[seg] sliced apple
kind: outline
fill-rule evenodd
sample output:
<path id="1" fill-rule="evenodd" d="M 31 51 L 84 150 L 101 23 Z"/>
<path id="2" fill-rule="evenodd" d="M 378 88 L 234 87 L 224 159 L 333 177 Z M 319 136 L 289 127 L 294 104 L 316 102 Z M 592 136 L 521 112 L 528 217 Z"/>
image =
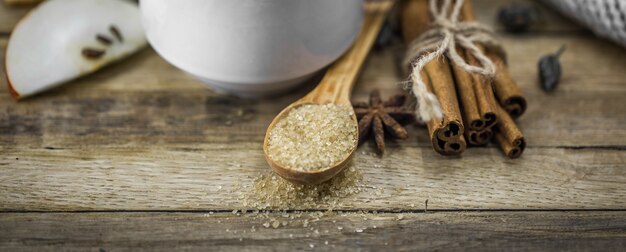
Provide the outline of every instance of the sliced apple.
<path id="1" fill-rule="evenodd" d="M 54 87 L 73 79 L 93 72 L 109 64 L 125 57 L 147 45 L 147 43 L 141 23 L 140 13 L 136 4 L 125 0 L 56 0 L 44 2 L 34 9 L 18 23 L 12 33 L 8 44 L 5 61 L 5 69 L 9 87 L 13 95 L 18 99 L 29 96 Z"/>

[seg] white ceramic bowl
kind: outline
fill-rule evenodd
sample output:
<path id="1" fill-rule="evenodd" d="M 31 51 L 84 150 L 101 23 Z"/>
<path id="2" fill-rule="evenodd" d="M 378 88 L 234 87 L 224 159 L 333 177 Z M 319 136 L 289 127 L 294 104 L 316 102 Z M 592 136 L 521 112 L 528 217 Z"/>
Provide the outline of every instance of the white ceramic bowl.
<path id="1" fill-rule="evenodd" d="M 359 32 L 363 15 L 362 0 L 185 0 L 178 1 L 166 0 L 141 0 L 140 5 L 143 21 L 148 41 L 159 54 L 173 65 L 195 76 L 215 89 L 246 96 L 255 96 L 272 94 L 291 88 L 322 69 L 336 59 L 349 48 Z"/>

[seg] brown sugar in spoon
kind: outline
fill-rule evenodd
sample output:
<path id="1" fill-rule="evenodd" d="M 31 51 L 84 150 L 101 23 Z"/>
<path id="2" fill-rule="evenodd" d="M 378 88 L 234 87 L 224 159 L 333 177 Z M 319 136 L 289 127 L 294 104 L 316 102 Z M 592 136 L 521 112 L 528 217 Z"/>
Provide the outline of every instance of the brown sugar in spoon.
<path id="1" fill-rule="evenodd" d="M 286 167 L 273 160 L 268 153 L 270 133 L 277 123 L 286 117 L 294 109 L 305 104 L 331 104 L 347 106 L 352 112 L 351 116 L 355 134 L 358 140 L 358 123 L 350 102 L 350 98 L 353 85 L 368 54 L 387 15 L 393 4 L 392 1 L 374 1 L 365 4 L 365 9 L 364 19 L 361 31 L 352 47 L 329 68 L 317 87 L 305 96 L 286 107 L 277 115 L 268 127 L 265 137 L 263 147 L 265 158 L 273 171 L 283 178 L 295 183 L 306 184 L 317 184 L 328 180 L 340 172 L 351 160 L 356 149 L 358 142 L 354 141 L 353 146 L 350 151 L 349 155 L 345 155 L 345 159 L 335 163 L 329 167 L 308 171 Z"/>

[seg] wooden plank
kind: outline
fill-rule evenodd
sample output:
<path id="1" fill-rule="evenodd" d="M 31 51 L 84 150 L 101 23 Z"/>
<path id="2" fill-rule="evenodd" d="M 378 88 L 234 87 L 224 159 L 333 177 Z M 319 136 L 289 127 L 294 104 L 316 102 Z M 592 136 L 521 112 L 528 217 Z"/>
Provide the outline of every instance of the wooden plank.
<path id="1" fill-rule="evenodd" d="M 270 99 L 246 100 L 218 95 L 159 58 L 153 51 L 146 49 L 134 57 L 48 93 L 20 102 L 12 101 L 4 84 L 0 89 L 0 206 L 2 210 L 152 209 L 220 209 L 243 205 L 228 192 L 213 192 L 216 184 L 232 189 L 236 182 L 248 183 L 262 171 L 267 170 L 260 148 L 264 131 L 271 118 L 285 106 L 306 92 L 306 87 L 294 94 Z M 626 65 L 626 51 L 609 43 L 577 35 L 540 37 L 503 37 L 511 63 L 511 71 L 529 97 L 529 111 L 519 122 L 529 142 L 529 148 L 524 158 L 512 161 L 504 159 L 497 148 L 472 149 L 459 159 L 445 159 L 434 154 L 426 142 L 424 129 L 410 128 L 411 140 L 397 143 L 389 142 L 390 154 L 381 160 L 368 154 L 373 152 L 369 146 L 362 147 L 354 162 L 372 185 L 383 189 L 379 196 L 365 193 L 340 201 L 339 208 L 408 208 L 412 204 L 430 199 L 433 208 L 477 209 L 624 208 L 624 151 L 626 131 L 622 126 L 626 123 L 624 73 L 621 66 Z M 355 91 L 355 99 L 364 99 L 372 88 L 382 88 L 385 95 L 398 90 L 401 77 L 395 71 L 393 51 L 389 49 L 372 54 Z M 550 96 L 540 92 L 536 82 L 536 59 L 566 42 L 573 53 L 563 55 L 564 78 L 558 91 Z M 0 57 L 3 57 L 6 39 L 0 39 Z M 577 149 L 594 146 L 598 149 Z M 242 167 L 233 166 L 232 160 Z"/>
<path id="2" fill-rule="evenodd" d="M 497 1 L 483 0 L 472 0 L 473 5 L 479 22 L 490 26 L 500 33 L 504 32 L 504 28 L 499 23 L 497 19 L 499 10 L 504 6 L 514 3 L 527 4 L 535 8 L 538 14 L 538 19 L 534 25 L 529 29 L 528 34 L 563 32 L 565 33 L 572 32 L 580 32 L 585 30 L 585 28 L 575 23 L 568 18 L 562 15 L 555 10 L 546 5 L 542 4 L 541 1 L 531 0 L 501 0 Z"/>
<path id="3" fill-rule="evenodd" d="M 38 210 L 47 211 L 84 210 L 179 210 L 254 209 L 245 205 L 243 199 L 255 194 L 253 190 L 241 186 L 253 184 L 254 179 L 270 172 L 261 152 L 261 142 L 255 143 L 234 141 L 230 143 L 199 143 L 172 145 L 152 145 L 141 148 L 131 147 L 73 147 L 69 149 L 37 149 L 21 148 L 5 150 L 0 160 L 0 210 Z M 289 208 L 296 209 L 320 208 L 349 209 L 423 209 L 423 201 L 428 200 L 430 209 L 626 209 L 626 170 L 624 165 L 626 151 L 603 149 L 574 149 L 528 148 L 526 154 L 518 160 L 508 160 L 495 148 L 472 148 L 461 158 L 444 159 L 427 147 L 400 148 L 393 145 L 384 160 L 374 155 L 373 146 L 364 146 L 357 151 L 353 165 L 363 176 L 364 191 L 348 197 L 335 197 L 338 202 L 324 201 L 318 205 L 294 206 Z"/>
<path id="4" fill-rule="evenodd" d="M 514 78 L 529 96 L 543 94 L 538 87 L 537 64 L 540 57 L 548 53 L 555 52 L 564 43 L 568 48 L 562 57 L 563 71 L 563 79 L 558 92 L 551 95 L 558 97 L 567 93 L 582 91 L 593 91 L 624 92 L 626 88 L 623 84 L 626 74 L 622 68 L 626 63 L 626 50 L 612 43 L 595 37 L 576 35 L 546 36 L 515 36 L 504 35 L 499 36 L 508 54 L 509 68 Z M 95 93 L 105 90 L 130 92 L 186 90 L 202 91 L 206 94 L 212 93 L 200 82 L 166 62 L 150 49 L 145 49 L 134 56 L 118 64 L 106 68 L 96 73 L 60 87 L 50 93 L 59 95 Z M 372 52 L 359 81 L 355 88 L 355 97 L 360 99 L 367 97 L 367 91 L 374 87 L 381 88 L 389 93 L 399 89 L 400 83 L 404 78 L 399 72 L 397 65 L 402 55 L 402 50 L 389 49 Z M 0 58 L 4 58 L 7 42 L 7 38 L 0 38 Z M 6 85 L 0 85 L 0 95 L 8 95 Z M 0 78 L 5 79 L 5 72 L 0 70 Z M 0 61 L 0 67 L 4 68 L 4 61 Z"/>
<path id="5" fill-rule="evenodd" d="M 540 23 L 532 28 L 530 32 L 542 32 L 549 31 L 570 32 L 581 31 L 581 27 L 544 5 L 535 3 L 537 1 L 527 0 L 501 0 L 494 4 L 494 2 L 489 0 L 473 0 L 476 11 L 480 21 L 495 28 L 499 31 L 503 29 L 497 25 L 497 13 L 499 8 L 507 4 L 518 2 L 528 3 L 536 6 L 541 16 Z M 12 6 L 8 5 L 4 2 L 0 1 L 0 33 L 9 33 L 17 23 L 32 7 L 32 5 L 20 6 Z"/>
<path id="6" fill-rule="evenodd" d="M 267 169 L 260 147 L 265 128 L 275 114 L 306 91 L 273 99 L 245 100 L 215 94 L 162 60 L 150 49 L 126 61 L 49 93 L 17 103 L 10 99 L 5 86 L 0 87 L 0 182 L 0 208 L 17 210 L 134 209 L 216 209 L 242 205 L 226 191 L 207 196 L 218 184 L 231 189 L 238 179 L 245 183 Z M 616 46 L 593 39 L 576 36 L 539 38 L 505 37 L 505 44 L 510 53 L 511 70 L 529 96 L 529 112 L 519 121 L 531 146 L 521 160 L 505 160 L 496 148 L 472 149 L 460 159 L 444 159 L 434 154 L 426 142 L 424 129 L 410 128 L 411 139 L 397 143 L 389 142 L 390 154 L 381 160 L 361 153 L 374 153 L 369 146 L 363 147 L 354 161 L 373 185 L 385 189 L 381 196 L 364 194 L 353 197 L 358 201 L 343 200 L 339 207 L 403 208 L 430 198 L 432 207 L 484 209 L 503 208 L 541 209 L 552 208 L 624 208 L 624 154 L 622 150 L 626 140 L 624 100 L 626 74 L 620 67 L 626 64 L 625 52 Z M 372 54 L 355 91 L 356 99 L 364 99 L 371 88 L 380 87 L 387 94 L 398 90 L 399 75 L 394 72 L 394 57 L 390 49 Z M 566 41 L 575 54 L 564 54 L 564 81 L 555 94 L 547 95 L 538 90 L 534 61 L 547 50 Z M 394 193 L 397 185 L 409 185 L 400 193 Z M 608 149 L 575 149 L 592 146 Z M 233 158 L 242 168 L 231 166 Z"/>
<path id="7" fill-rule="evenodd" d="M 81 251 L 170 251 L 175 250 L 204 251 L 208 249 L 223 251 L 292 251 L 296 250 L 371 251 L 421 251 L 425 250 L 464 251 L 499 251 L 504 248 L 508 251 L 622 251 L 626 244 L 626 212 L 442 212 L 437 213 L 327 214 L 316 220 L 306 212 L 301 217 L 292 219 L 276 212 L 263 217 L 247 214 L 239 216 L 223 213 L 25 213 L 0 214 L 0 251 L 56 251 L 60 250 Z M 288 224 L 277 228 L 264 228 L 274 220 Z M 310 221 L 305 229 L 304 220 Z"/>
<path id="8" fill-rule="evenodd" d="M 216 143 L 225 144 L 231 141 L 262 142 L 266 127 L 276 114 L 298 96 L 288 96 L 267 100 L 246 100 L 216 95 L 206 90 L 195 91 L 174 91 L 142 92 L 104 91 L 81 94 L 54 94 L 17 103 L 5 94 L 0 96 L 0 145 L 4 148 L 30 147 L 37 148 L 46 147 L 75 148 L 79 146 L 112 146 L 143 147 L 154 144 L 183 143 Z M 626 124 L 625 99 L 626 91 L 590 91 L 586 92 L 564 92 L 551 95 L 537 93 L 530 97 L 529 110 L 518 122 L 526 136 L 529 146 L 543 147 L 552 146 L 626 146 L 626 129 L 621 126 Z M 409 127 L 410 138 L 402 142 L 403 146 L 429 146 L 426 129 L 417 127 Z"/>
<path id="9" fill-rule="evenodd" d="M 160 59 L 153 51 L 147 49 L 135 57 L 42 95 L 19 102 L 12 101 L 5 85 L 0 85 L 0 129 L 0 143 L 9 148 L 14 144 L 39 147 L 46 146 L 70 147 L 74 145 L 88 145 L 92 139 L 95 145 L 125 144 L 143 146 L 156 143 L 207 142 L 222 142 L 235 139 L 257 142 L 262 140 L 263 132 L 276 113 L 310 89 L 311 84 L 293 94 L 269 99 L 247 100 L 217 95 L 192 78 Z M 625 73 L 620 67 L 626 65 L 626 51 L 612 44 L 596 39 L 577 36 L 530 38 L 504 37 L 505 46 L 510 53 L 511 71 L 528 97 L 529 109 L 519 122 L 530 146 L 626 146 L 626 111 L 620 108 L 626 107 Z M 386 49 L 372 54 L 355 89 L 354 100 L 365 100 L 371 88 L 380 88 L 385 95 L 400 91 L 401 78 L 396 69 L 393 49 Z M 540 91 L 537 83 L 536 62 L 540 56 L 557 48 L 565 42 L 573 53 L 563 54 L 563 80 L 556 93 L 548 94 Z M 427 146 L 426 132 L 422 129 L 411 129 L 421 146 Z M 117 137 L 102 136 L 103 132 Z"/>
<path id="10" fill-rule="evenodd" d="M 0 1 L 0 34 L 3 33 L 7 34 L 11 32 L 14 26 L 18 23 L 20 19 L 28 13 L 33 6 L 12 6 L 3 1 Z"/>
<path id="11" fill-rule="evenodd" d="M 622 67 L 626 64 L 626 52 L 623 48 L 608 41 L 591 36 L 577 35 L 544 36 L 534 37 L 520 37 L 507 35 L 499 37 L 508 55 L 509 69 L 513 77 L 529 96 L 529 103 L 533 103 L 535 96 L 549 97 L 556 99 L 578 92 L 592 92 L 596 91 L 617 92 L 623 92 L 626 88 L 624 84 L 626 77 Z M 541 57 L 547 54 L 556 52 L 563 44 L 567 47 L 566 51 L 560 59 L 562 66 L 562 78 L 559 86 L 555 93 L 547 95 L 539 89 L 538 72 L 538 62 Z"/>
<path id="12" fill-rule="evenodd" d="M 39 3 L 43 1 L 44 0 L 4 0 L 4 3 L 9 6 L 24 5 L 28 5 L 32 6 Z"/>

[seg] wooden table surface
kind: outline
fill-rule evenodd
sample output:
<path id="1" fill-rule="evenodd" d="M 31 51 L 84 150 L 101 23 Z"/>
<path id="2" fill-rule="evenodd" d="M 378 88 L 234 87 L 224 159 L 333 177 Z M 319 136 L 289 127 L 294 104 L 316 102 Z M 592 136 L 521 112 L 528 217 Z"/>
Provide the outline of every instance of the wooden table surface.
<path id="1" fill-rule="evenodd" d="M 197 81 L 168 64 L 149 48 L 125 61 L 41 95 L 18 102 L 11 98 L 4 84 L 0 88 L 0 251 L 36 250 L 117 251 L 122 250 L 221 249 L 241 251 L 309 249 L 364 250 L 549 250 L 622 250 L 626 243 L 626 49 L 594 37 L 590 32 L 540 5 L 546 23 L 523 35 L 499 34 L 509 55 L 510 71 L 528 97 L 528 111 L 518 122 L 529 144 L 521 159 L 509 160 L 494 146 L 470 149 L 457 159 L 438 156 L 428 144 L 426 129 L 409 127 L 411 139 L 388 143 L 388 153 L 381 159 L 369 143 L 360 147 L 352 164 L 378 193 L 364 192 L 339 200 L 331 214 L 325 204 L 316 208 L 288 209 L 288 214 L 300 209 L 306 215 L 325 215 L 305 227 L 296 220 L 278 229 L 262 227 L 266 219 L 231 211 L 246 208 L 234 189 L 269 171 L 260 149 L 266 126 L 280 110 L 306 92 L 305 88 L 292 94 L 270 99 L 246 100 L 216 94 Z M 396 83 L 403 79 L 396 69 L 394 49 L 388 48 L 372 52 L 354 91 L 354 100 L 365 100 L 370 90 L 379 87 L 386 96 L 401 89 Z M 569 48 L 562 58 L 564 73 L 559 89 L 550 95 L 538 88 L 536 64 L 540 56 L 557 50 L 564 43 Z M 28 8 L 11 8 L 0 4 L 0 59 L 4 54 L 11 29 Z M 481 22 L 493 24 L 497 7 L 509 1 L 474 0 Z M 285 212 L 269 211 L 266 215 L 282 222 Z M 428 212 L 423 203 L 428 199 Z"/>

